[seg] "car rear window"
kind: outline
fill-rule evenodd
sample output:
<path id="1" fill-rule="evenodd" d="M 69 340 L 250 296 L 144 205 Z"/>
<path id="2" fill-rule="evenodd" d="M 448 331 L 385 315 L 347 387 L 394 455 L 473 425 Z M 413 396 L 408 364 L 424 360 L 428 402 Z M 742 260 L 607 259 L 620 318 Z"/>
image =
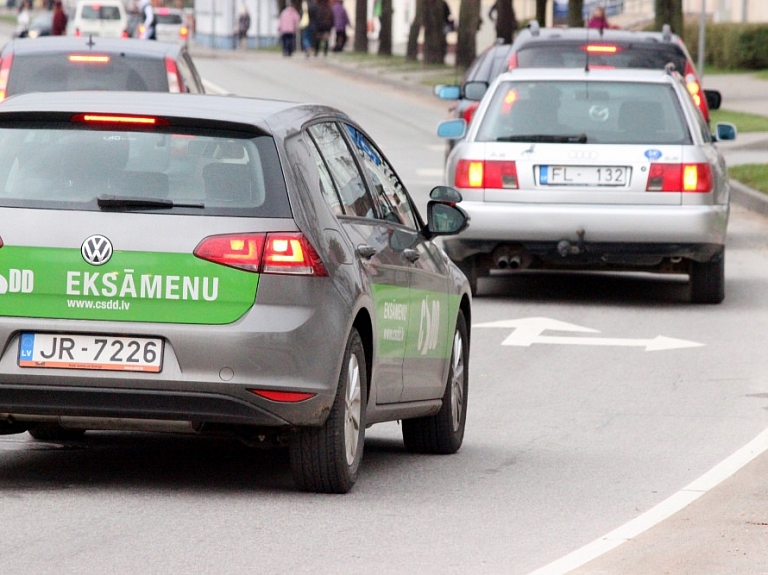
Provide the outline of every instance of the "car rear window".
<path id="1" fill-rule="evenodd" d="M 160 91 L 167 92 L 169 88 L 165 66 L 162 59 L 131 56 L 124 54 L 106 54 L 91 53 L 79 54 L 56 53 L 32 55 L 15 54 L 6 90 L 8 95 L 19 93 L 82 90 Z"/>
<path id="2" fill-rule="evenodd" d="M 487 111 L 483 116 L 477 137 L 478 141 L 535 141 L 561 143 L 573 142 L 623 144 L 691 144 L 691 138 L 679 100 L 672 86 L 667 84 L 626 82 L 541 81 L 526 82 L 502 82 L 493 95 Z"/>
<path id="3" fill-rule="evenodd" d="M 183 24 L 181 15 L 177 14 L 155 14 L 157 24 L 172 25 L 179 25 Z"/>
<path id="4" fill-rule="evenodd" d="M 94 211 L 119 209 L 167 213 L 269 217 L 290 217 L 288 198 L 274 140 L 268 136 L 247 137 L 202 133 L 170 133 L 72 129 L 67 127 L 44 129 L 17 127 L 0 129 L 0 206 Z"/>
<path id="5" fill-rule="evenodd" d="M 115 6 L 107 6 L 96 4 L 84 5 L 81 12 L 81 18 L 84 20 L 121 20 L 121 13 L 119 7 Z"/>
<path id="6" fill-rule="evenodd" d="M 680 48 L 672 44 L 646 43 L 624 43 L 595 41 L 588 43 L 553 42 L 533 44 L 521 47 L 517 54 L 517 66 L 521 68 L 543 67 L 550 68 L 584 68 L 589 63 L 590 67 L 617 68 L 637 68 L 664 69 L 668 63 L 672 62 L 679 73 L 685 72 L 686 57 Z"/>

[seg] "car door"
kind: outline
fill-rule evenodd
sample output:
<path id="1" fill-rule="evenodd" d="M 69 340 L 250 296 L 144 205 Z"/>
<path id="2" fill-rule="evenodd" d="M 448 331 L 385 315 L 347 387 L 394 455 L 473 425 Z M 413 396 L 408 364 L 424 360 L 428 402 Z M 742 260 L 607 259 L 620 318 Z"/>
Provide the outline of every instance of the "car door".
<path id="1" fill-rule="evenodd" d="M 329 121 L 310 126 L 307 131 L 317 150 L 317 161 L 321 187 L 326 200 L 337 213 L 342 228 L 355 248 L 357 258 L 368 279 L 375 308 L 374 329 L 374 386 L 371 391 L 378 404 L 392 403 L 400 400 L 403 386 L 403 363 L 408 325 L 409 279 L 396 244 L 392 242 L 393 226 L 382 218 L 378 206 L 343 135 L 339 124 Z"/>
<path id="2" fill-rule="evenodd" d="M 449 312 L 447 267 L 435 245 L 420 233 L 421 225 L 416 211 L 402 182 L 384 155 L 369 138 L 354 126 L 347 124 L 347 132 L 380 206 L 381 216 L 391 223 L 389 242 L 392 253 L 398 257 L 397 265 L 408 273 L 408 298 L 407 324 L 403 370 L 403 392 L 399 400 L 403 402 L 438 398 L 442 396 L 446 373 L 446 355 L 450 353 L 448 327 L 452 323 Z"/>

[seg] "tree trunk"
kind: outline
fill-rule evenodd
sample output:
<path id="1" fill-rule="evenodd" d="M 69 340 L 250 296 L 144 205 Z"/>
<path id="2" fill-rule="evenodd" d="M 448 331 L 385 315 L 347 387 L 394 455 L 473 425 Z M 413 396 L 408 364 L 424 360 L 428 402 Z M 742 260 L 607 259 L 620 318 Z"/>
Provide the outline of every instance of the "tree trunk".
<path id="1" fill-rule="evenodd" d="M 495 5 L 496 11 L 496 19 L 495 23 L 496 35 L 496 39 L 501 38 L 504 44 L 510 44 L 518 27 L 518 23 L 516 17 L 512 0 L 497 0 Z"/>
<path id="2" fill-rule="evenodd" d="M 362 53 L 368 53 L 367 20 L 367 8 L 368 4 L 367 0 L 356 0 L 355 16 L 354 51 Z"/>
<path id="3" fill-rule="evenodd" d="M 443 0 L 423 0 L 424 4 L 424 12 L 423 16 L 424 32 L 423 62 L 426 64 L 443 64 L 447 50 L 446 34 L 444 33 Z"/>
<path id="4" fill-rule="evenodd" d="M 378 54 L 381 55 L 392 56 L 392 0 L 381 0 L 382 4 L 382 9 L 379 35 L 378 40 L 379 44 L 378 49 Z"/>
<path id="5" fill-rule="evenodd" d="M 409 32 L 406 56 L 406 60 L 417 61 L 418 59 L 418 42 L 423 24 L 424 4 L 425 0 L 416 0 L 416 5 L 414 18 L 411 24 Z"/>
<path id="6" fill-rule="evenodd" d="M 584 27 L 583 8 L 583 0 L 569 0 L 568 23 L 568 27 Z"/>
<path id="7" fill-rule="evenodd" d="M 669 24 L 673 32 L 682 36 L 683 30 L 683 19 L 682 0 L 655 0 L 655 29 L 661 30 L 664 24 Z"/>
<path id="8" fill-rule="evenodd" d="M 546 26 L 546 13 L 548 0 L 536 0 L 536 19 L 541 27 Z"/>
<path id="9" fill-rule="evenodd" d="M 461 0 L 459 13 L 458 28 L 456 51 L 456 67 L 467 68 L 473 61 L 477 55 L 476 48 L 476 38 L 480 23 L 480 0 Z"/>

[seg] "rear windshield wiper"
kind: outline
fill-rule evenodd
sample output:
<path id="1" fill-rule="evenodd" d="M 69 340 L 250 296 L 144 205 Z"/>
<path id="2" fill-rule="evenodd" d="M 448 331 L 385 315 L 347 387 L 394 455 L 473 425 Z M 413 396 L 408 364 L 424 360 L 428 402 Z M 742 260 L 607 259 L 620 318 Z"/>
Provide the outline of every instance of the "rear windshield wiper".
<path id="1" fill-rule="evenodd" d="M 166 199 L 161 199 L 145 198 L 124 196 L 101 195 L 97 197 L 97 204 L 100 209 L 105 210 L 156 209 L 189 208 L 197 208 L 202 209 L 205 207 L 203 203 L 181 203 Z"/>
<path id="2" fill-rule="evenodd" d="M 581 134 L 547 135 L 548 134 L 521 135 L 506 136 L 498 137 L 496 141 L 505 142 L 526 142 L 549 143 L 587 143 L 588 139 L 587 135 L 583 133 Z"/>

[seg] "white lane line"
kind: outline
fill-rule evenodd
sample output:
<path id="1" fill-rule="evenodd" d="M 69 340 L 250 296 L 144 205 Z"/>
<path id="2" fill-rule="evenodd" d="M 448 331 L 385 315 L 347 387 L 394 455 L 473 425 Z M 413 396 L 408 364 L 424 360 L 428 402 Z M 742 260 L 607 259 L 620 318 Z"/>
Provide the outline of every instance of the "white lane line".
<path id="1" fill-rule="evenodd" d="M 211 94 L 226 95 L 230 93 L 223 88 L 207 80 L 203 79 L 203 83 L 206 93 Z"/>
<path id="2" fill-rule="evenodd" d="M 760 455 L 768 450 L 768 429 L 765 430 L 743 447 L 687 486 L 633 520 L 575 551 L 550 564 L 533 571 L 528 575 L 563 575 L 582 566 L 646 531 L 681 510 L 707 492 L 717 486 Z"/>

